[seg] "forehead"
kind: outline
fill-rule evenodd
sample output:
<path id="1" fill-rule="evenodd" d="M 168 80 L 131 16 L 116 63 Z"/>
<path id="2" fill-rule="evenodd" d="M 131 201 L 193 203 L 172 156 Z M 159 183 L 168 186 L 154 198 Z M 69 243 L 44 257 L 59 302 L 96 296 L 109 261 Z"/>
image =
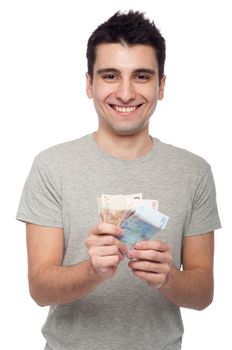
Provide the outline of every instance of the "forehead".
<path id="1" fill-rule="evenodd" d="M 158 63 L 156 57 L 155 51 L 153 47 L 146 45 L 129 45 L 118 43 L 107 43 L 98 45 L 96 49 L 96 58 L 94 66 L 94 70 L 103 68 L 112 67 L 121 71 L 126 70 L 130 70 L 132 71 L 140 68 L 144 68 L 156 70 L 158 69 Z"/>

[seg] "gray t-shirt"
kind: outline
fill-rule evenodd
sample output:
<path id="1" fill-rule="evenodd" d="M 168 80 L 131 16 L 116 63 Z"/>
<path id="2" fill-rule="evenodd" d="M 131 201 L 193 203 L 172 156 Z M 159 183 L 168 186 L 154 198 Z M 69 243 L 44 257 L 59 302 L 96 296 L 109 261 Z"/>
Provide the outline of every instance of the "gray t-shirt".
<path id="1" fill-rule="evenodd" d="M 170 217 L 167 227 L 158 236 L 172 245 L 174 265 L 180 269 L 183 240 L 186 236 L 203 234 L 221 227 L 217 210 L 214 181 L 210 167 L 207 162 L 198 156 L 179 148 L 164 143 L 153 137 L 153 148 L 146 156 L 133 160 L 124 160 L 108 155 L 98 148 L 92 134 L 70 142 L 55 146 L 40 153 L 35 159 L 23 191 L 16 219 L 40 225 L 64 228 L 65 246 L 63 265 L 75 264 L 89 258 L 85 242 L 89 228 L 99 222 L 97 199 L 102 194 L 128 194 L 141 192 L 144 199 L 157 199 L 159 203 L 159 210 Z M 120 265 L 114 278 L 103 283 L 86 297 L 70 304 L 51 306 L 42 332 L 47 342 L 46 349 L 59 350 L 118 350 L 138 349 L 155 350 L 180 350 L 183 331 L 180 309 L 145 283 L 133 276 L 125 259 Z"/>

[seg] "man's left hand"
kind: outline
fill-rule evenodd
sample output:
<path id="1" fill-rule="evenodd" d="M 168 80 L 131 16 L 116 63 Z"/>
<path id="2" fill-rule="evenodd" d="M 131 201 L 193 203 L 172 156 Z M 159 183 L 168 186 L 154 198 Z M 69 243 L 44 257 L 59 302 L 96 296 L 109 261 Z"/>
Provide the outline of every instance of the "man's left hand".
<path id="1" fill-rule="evenodd" d="M 172 259 L 171 251 L 171 247 L 166 243 L 162 241 L 156 240 L 151 240 L 149 241 L 144 241 L 137 243 L 134 248 L 127 253 L 129 258 L 132 259 L 128 264 L 132 271 L 135 276 L 147 282 L 151 287 L 156 288 L 160 288 L 164 284 L 166 280 L 171 267 Z"/>

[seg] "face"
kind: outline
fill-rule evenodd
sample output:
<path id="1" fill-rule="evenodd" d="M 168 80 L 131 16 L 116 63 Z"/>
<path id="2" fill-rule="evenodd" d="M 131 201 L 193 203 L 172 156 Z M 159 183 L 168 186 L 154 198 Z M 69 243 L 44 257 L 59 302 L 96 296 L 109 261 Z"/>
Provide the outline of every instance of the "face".
<path id="1" fill-rule="evenodd" d="M 112 133 L 118 135 L 131 135 L 148 130 L 149 119 L 156 107 L 157 101 L 162 99 L 164 90 L 165 76 L 159 83 L 159 74 L 158 65 L 154 50 L 151 46 L 143 45 L 125 46 L 119 43 L 115 44 L 101 44 L 97 47 L 96 56 L 96 61 L 94 66 L 92 83 L 87 73 L 87 94 L 89 98 L 93 98 L 94 105 L 99 119 L 99 130 Z"/>

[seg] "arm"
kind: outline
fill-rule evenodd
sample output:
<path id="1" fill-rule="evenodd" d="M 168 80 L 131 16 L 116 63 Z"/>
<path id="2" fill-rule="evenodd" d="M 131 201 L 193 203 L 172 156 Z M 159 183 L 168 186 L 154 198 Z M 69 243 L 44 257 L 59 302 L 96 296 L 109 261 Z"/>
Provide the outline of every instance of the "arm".
<path id="1" fill-rule="evenodd" d="M 28 271 L 29 285 L 31 296 L 41 306 L 56 304 L 63 304 L 70 303 L 84 297 L 93 290 L 106 279 L 114 276 L 107 271 L 113 266 L 114 274 L 118 264 L 121 260 L 121 255 L 118 248 L 122 244 L 116 237 L 120 232 L 115 226 L 106 224 L 98 225 L 89 231 L 88 243 L 90 248 L 90 258 L 78 264 L 67 266 L 62 266 L 64 247 L 64 239 L 63 228 L 46 227 L 32 224 L 27 224 Z M 106 245 L 105 249 L 100 245 Z"/>
<path id="2" fill-rule="evenodd" d="M 206 234 L 187 237 L 185 240 L 183 252 L 183 271 L 179 271 L 177 268 L 172 267 L 163 286 L 160 288 L 160 292 L 166 297 L 178 306 L 200 310 L 202 310 L 208 306 L 213 300 L 213 266 L 214 244 L 214 234 L 212 232 Z"/>
<path id="3" fill-rule="evenodd" d="M 146 281 L 152 287 L 159 287 L 159 291 L 172 302 L 178 306 L 183 307 L 201 310 L 208 306 L 211 302 L 213 298 L 213 264 L 214 236 L 212 232 L 206 234 L 188 237 L 185 239 L 183 251 L 183 272 L 171 266 L 170 248 L 165 242 L 153 241 L 141 242 L 141 246 L 131 252 L 129 256 L 139 260 L 128 263 L 136 276 Z"/>

